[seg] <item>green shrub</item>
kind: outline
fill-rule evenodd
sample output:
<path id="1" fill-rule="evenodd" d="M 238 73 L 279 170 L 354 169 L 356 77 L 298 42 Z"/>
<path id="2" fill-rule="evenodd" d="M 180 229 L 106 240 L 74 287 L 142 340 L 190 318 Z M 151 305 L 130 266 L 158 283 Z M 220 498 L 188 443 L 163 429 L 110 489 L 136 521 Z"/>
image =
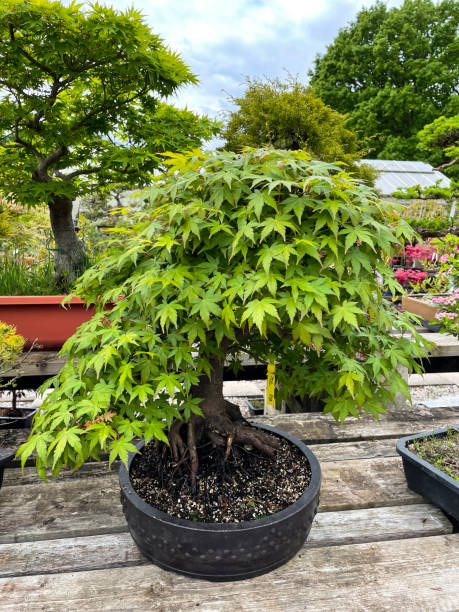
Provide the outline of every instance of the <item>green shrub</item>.
<path id="1" fill-rule="evenodd" d="M 12 326 L 0 321 L 0 373 L 4 370 L 5 366 L 15 358 L 20 353 L 25 342 L 24 338 L 16 333 L 16 329 Z"/>

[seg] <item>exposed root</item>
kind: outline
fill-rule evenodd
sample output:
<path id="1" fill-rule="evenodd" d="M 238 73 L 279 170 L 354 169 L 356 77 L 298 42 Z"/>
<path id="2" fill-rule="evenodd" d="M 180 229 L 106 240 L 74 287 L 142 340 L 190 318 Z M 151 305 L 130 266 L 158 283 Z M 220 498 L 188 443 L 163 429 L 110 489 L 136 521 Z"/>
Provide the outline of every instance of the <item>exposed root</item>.
<path id="1" fill-rule="evenodd" d="M 193 420 L 188 421 L 188 448 L 190 456 L 191 462 L 191 484 L 192 494 L 195 495 L 196 493 L 196 482 L 199 464 L 197 451 L 196 446 L 196 442 L 195 431 L 194 427 Z"/>
<path id="2" fill-rule="evenodd" d="M 208 454 L 215 456 L 216 466 L 223 476 L 226 471 L 225 466 L 231 456 L 237 460 L 241 452 L 255 448 L 269 456 L 273 456 L 280 444 L 276 438 L 265 432 L 254 427 L 242 417 L 239 407 L 223 399 L 218 405 L 204 411 L 205 419 L 193 415 L 187 424 L 183 421 L 175 421 L 169 431 L 170 452 L 174 462 L 174 479 L 179 471 L 182 478 L 190 478 L 191 491 L 194 496 L 197 492 L 199 467 L 199 456 L 203 457 Z"/>
<path id="3" fill-rule="evenodd" d="M 184 456 L 185 452 L 185 447 L 183 443 L 182 439 L 180 435 L 180 428 L 184 425 L 184 421 L 175 421 L 172 425 L 169 432 L 169 441 L 173 458 L 177 465 Z"/>
<path id="4" fill-rule="evenodd" d="M 227 440 L 227 444 L 224 457 L 223 459 L 223 463 L 226 463 L 227 460 L 231 451 L 233 439 L 233 436 L 229 435 Z"/>

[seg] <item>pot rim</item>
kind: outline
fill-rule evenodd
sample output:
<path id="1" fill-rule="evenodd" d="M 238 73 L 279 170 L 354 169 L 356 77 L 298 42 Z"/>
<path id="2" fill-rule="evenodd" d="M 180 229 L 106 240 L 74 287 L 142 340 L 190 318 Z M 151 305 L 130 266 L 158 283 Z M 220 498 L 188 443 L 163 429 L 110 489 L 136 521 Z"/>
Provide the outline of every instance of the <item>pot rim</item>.
<path id="1" fill-rule="evenodd" d="M 33 296 L 0 296 L 0 305 L 35 305 L 60 304 L 68 296 L 63 294 L 61 295 Z M 68 304 L 85 304 L 84 300 L 73 296 L 63 307 L 64 307 Z"/>
<path id="2" fill-rule="evenodd" d="M 408 449 L 407 445 L 414 440 L 437 435 L 445 434 L 450 430 L 454 430 L 459 432 L 459 425 L 453 425 L 451 426 L 442 428 L 427 432 L 424 432 L 403 437 L 398 440 L 396 446 L 397 453 L 404 459 L 416 464 L 425 471 L 430 472 L 438 480 L 442 480 L 450 489 L 459 490 L 459 482 L 441 470 L 437 468 L 431 463 L 423 459 Z"/>
<path id="3" fill-rule="evenodd" d="M 311 479 L 307 488 L 301 496 L 292 504 L 280 511 L 262 518 L 253 520 L 228 523 L 210 523 L 179 518 L 168 514 L 152 506 L 140 497 L 131 485 L 129 473 L 131 465 L 136 453 L 128 452 L 128 468 L 122 463 L 119 474 L 120 485 L 123 492 L 140 511 L 159 521 L 195 531 L 204 531 L 221 532 L 251 530 L 278 523 L 302 510 L 315 496 L 320 489 L 321 479 L 321 470 L 319 462 L 313 453 L 304 443 L 288 433 L 271 426 L 258 423 L 252 423 L 256 427 L 274 433 L 294 444 L 307 458 L 311 472 Z M 145 445 L 143 440 L 135 445 L 140 449 Z"/>

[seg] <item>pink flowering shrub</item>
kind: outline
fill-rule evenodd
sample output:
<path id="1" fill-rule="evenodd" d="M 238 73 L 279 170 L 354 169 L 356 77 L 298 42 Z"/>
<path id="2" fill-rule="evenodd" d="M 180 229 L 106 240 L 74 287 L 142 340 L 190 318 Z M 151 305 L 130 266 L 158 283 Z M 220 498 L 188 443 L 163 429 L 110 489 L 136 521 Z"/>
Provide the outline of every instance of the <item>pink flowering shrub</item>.
<path id="1" fill-rule="evenodd" d="M 401 269 L 395 271 L 395 276 L 397 280 L 403 287 L 407 287 L 408 285 L 412 285 L 420 283 L 427 277 L 427 272 L 410 269 Z"/>
<path id="2" fill-rule="evenodd" d="M 442 296 L 433 298 L 431 302 L 441 305 L 441 309 L 435 316 L 436 320 L 441 323 L 441 332 L 450 333 L 459 337 L 459 288 L 454 291 L 454 293 L 448 296 Z"/>
<path id="3" fill-rule="evenodd" d="M 409 245 L 405 247 L 405 258 L 407 264 L 412 263 L 414 259 L 425 260 L 432 260 L 435 253 L 433 247 L 428 243 L 421 245 L 417 245 L 411 246 Z"/>

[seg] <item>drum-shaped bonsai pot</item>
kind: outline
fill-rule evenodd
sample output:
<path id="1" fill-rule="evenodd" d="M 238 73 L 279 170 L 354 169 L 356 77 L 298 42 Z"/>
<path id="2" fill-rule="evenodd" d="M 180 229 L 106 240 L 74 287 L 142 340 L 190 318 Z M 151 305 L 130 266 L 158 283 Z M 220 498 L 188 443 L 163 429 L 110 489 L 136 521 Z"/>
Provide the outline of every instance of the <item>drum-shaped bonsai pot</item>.
<path id="1" fill-rule="evenodd" d="M 159 566 L 167 570 L 172 570 L 192 577 L 218 581 L 226 581 L 244 579 L 266 573 L 288 561 L 302 546 L 308 535 L 318 508 L 321 478 L 320 466 L 315 456 L 306 445 L 292 436 L 275 428 L 263 425 L 256 426 L 286 439 L 298 447 L 308 460 L 311 472 L 311 479 L 308 487 L 298 500 L 283 510 L 264 518 L 236 523 L 206 523 L 178 518 L 167 514 L 153 507 L 138 496 L 130 482 L 129 472 L 135 453 L 129 453 L 128 470 L 123 464 L 120 469 L 121 500 L 131 535 L 145 556 Z M 142 441 L 136 446 L 139 450 L 144 446 Z"/>

